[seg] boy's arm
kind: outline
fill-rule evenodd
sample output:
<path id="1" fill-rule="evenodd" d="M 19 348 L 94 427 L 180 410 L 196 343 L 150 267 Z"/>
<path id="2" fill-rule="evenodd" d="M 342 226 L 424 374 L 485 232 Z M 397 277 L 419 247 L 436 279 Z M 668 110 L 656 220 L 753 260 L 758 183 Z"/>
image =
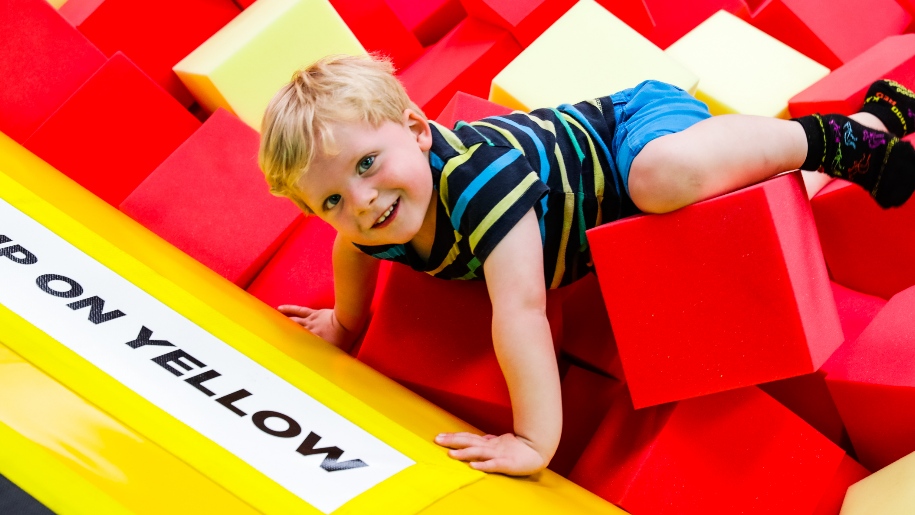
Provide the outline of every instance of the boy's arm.
<path id="1" fill-rule="evenodd" d="M 546 295 L 544 281 L 541 238 L 535 212 L 531 209 L 495 248 L 483 265 L 493 308 L 493 339 L 496 353 L 510 392 L 514 422 L 514 434 L 481 436 L 468 433 L 443 434 L 436 438 L 437 443 L 452 448 L 450 456 L 468 462 L 475 469 L 512 475 L 528 475 L 546 468 L 558 445 L 562 423 L 560 387 L 558 369 L 548 321 L 545 313 Z"/>
<path id="2" fill-rule="evenodd" d="M 368 318 L 369 311 L 376 284 L 379 266 L 378 260 L 362 252 L 351 243 L 337 235 L 333 245 L 332 257 L 334 282 L 335 304 L 334 308 L 317 310 L 305 307 L 287 305 L 277 308 L 282 312 L 317 335 L 345 350 L 349 348 L 361 332 Z"/>

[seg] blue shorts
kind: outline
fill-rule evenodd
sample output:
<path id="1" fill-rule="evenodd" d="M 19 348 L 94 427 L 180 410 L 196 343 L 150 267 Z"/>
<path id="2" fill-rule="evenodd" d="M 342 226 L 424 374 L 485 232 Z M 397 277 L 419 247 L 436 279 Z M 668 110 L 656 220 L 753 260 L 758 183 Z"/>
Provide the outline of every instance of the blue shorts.
<path id="1" fill-rule="evenodd" d="M 629 192 L 628 181 L 630 168 L 633 160 L 647 143 L 663 135 L 679 132 L 702 120 L 712 117 L 706 105 L 678 87 L 658 81 L 645 81 L 632 88 L 621 91 L 610 96 L 613 104 L 616 127 L 610 149 L 627 192 Z"/>

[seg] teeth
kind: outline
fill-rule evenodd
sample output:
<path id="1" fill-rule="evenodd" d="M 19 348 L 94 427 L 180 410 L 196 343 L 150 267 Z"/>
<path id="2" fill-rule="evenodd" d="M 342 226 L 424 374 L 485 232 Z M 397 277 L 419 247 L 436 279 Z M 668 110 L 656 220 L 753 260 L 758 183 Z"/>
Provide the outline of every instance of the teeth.
<path id="1" fill-rule="evenodd" d="M 396 202 L 376 221 L 375 225 L 377 225 L 383 223 L 386 219 L 393 211 L 395 207 L 398 203 Z"/>

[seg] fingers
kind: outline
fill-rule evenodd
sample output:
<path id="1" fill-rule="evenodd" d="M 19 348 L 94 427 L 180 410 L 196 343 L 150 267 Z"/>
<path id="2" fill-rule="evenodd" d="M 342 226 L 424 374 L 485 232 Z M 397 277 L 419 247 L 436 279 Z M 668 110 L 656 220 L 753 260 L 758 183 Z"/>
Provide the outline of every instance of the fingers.
<path id="1" fill-rule="evenodd" d="M 506 473 L 510 468 L 510 463 L 507 459 L 501 458 L 494 459 L 490 459 L 485 461 L 474 461 L 469 463 L 470 467 L 483 472 L 495 473 L 498 472 Z"/>
<path id="2" fill-rule="evenodd" d="M 316 311 L 316 310 L 304 306 L 288 305 L 281 305 L 277 307 L 280 312 L 288 316 L 293 317 L 306 317 L 310 315 Z"/>
<path id="3" fill-rule="evenodd" d="M 435 442 L 440 445 L 453 449 L 460 449 L 476 445 L 483 445 L 488 439 L 496 437 L 489 435 L 483 436 L 466 432 L 458 433 L 444 433 L 440 434 L 435 438 Z"/>

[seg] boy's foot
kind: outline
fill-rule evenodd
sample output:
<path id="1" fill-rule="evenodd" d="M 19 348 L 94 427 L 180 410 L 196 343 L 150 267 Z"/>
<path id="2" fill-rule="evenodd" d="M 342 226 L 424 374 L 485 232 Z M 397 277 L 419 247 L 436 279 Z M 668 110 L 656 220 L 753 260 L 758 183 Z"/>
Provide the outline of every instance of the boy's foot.
<path id="1" fill-rule="evenodd" d="M 796 119 L 804 127 L 808 141 L 808 157 L 801 169 L 808 170 L 819 169 L 831 176 L 851 181 L 865 188 L 876 201 L 884 208 L 900 206 L 915 192 L 915 151 L 911 144 L 885 132 L 873 130 L 843 115 L 819 115 L 815 114 Z"/>
<path id="2" fill-rule="evenodd" d="M 864 104 L 860 111 L 872 114 L 878 118 L 887 128 L 890 132 L 898 136 L 903 137 L 915 131 L 915 92 L 895 81 L 885 79 L 874 82 L 866 93 Z"/>

